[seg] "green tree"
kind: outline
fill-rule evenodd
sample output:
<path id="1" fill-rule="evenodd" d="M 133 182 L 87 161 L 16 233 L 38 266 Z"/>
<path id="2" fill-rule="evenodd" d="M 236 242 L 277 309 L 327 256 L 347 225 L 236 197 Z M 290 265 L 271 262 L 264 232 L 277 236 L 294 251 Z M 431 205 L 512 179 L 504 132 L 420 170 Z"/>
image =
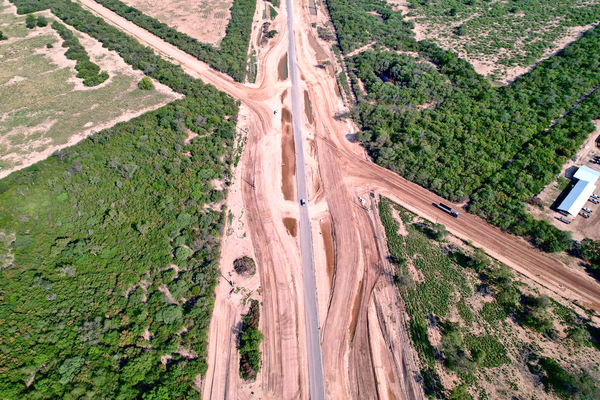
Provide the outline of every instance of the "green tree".
<path id="1" fill-rule="evenodd" d="M 59 372 L 61 376 L 59 382 L 64 385 L 70 383 L 74 378 L 78 374 L 85 362 L 85 359 L 81 357 L 76 357 L 72 358 L 66 359 L 63 363 L 59 368 Z"/>
<path id="2" fill-rule="evenodd" d="M 36 19 L 34 15 L 30 14 L 28 14 L 25 21 L 27 29 L 31 29 L 35 28 L 36 24 Z"/>
<path id="3" fill-rule="evenodd" d="M 154 85 L 151 79 L 147 76 L 146 76 L 142 78 L 138 85 L 141 90 L 150 90 L 154 89 Z"/>
<path id="4" fill-rule="evenodd" d="M 472 400 L 473 398 L 468 392 L 466 383 L 462 383 L 462 384 L 457 386 L 452 389 L 449 396 L 449 400 Z"/>
<path id="5" fill-rule="evenodd" d="M 41 15 L 37 17 L 36 24 L 39 27 L 46 27 L 48 24 L 48 22 L 45 16 Z"/>

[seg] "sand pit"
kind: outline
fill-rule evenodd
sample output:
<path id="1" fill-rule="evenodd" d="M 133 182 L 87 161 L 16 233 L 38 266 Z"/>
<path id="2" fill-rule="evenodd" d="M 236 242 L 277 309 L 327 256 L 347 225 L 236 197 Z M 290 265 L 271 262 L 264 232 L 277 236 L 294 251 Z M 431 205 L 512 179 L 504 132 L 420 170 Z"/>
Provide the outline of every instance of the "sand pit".
<path id="1" fill-rule="evenodd" d="M 294 141 L 292 123 L 292 115 L 288 108 L 283 108 L 281 120 L 282 122 L 282 139 L 281 143 L 282 157 L 282 162 L 281 166 L 282 174 L 282 182 L 281 186 L 284 197 L 285 200 L 294 201 L 295 197 L 295 162 Z"/>
<path id="2" fill-rule="evenodd" d="M 297 219 L 288 217 L 283 219 L 283 222 L 286 229 L 289 235 L 293 236 L 291 237 L 296 237 L 297 235 L 298 226 L 297 223 Z"/>
<path id="3" fill-rule="evenodd" d="M 278 78 L 281 82 L 288 79 L 288 57 L 287 53 L 279 60 L 278 67 Z"/>
<path id="4" fill-rule="evenodd" d="M 304 91 L 304 100 L 305 114 L 310 125 L 314 124 L 314 118 L 312 110 L 312 106 L 308 91 Z"/>

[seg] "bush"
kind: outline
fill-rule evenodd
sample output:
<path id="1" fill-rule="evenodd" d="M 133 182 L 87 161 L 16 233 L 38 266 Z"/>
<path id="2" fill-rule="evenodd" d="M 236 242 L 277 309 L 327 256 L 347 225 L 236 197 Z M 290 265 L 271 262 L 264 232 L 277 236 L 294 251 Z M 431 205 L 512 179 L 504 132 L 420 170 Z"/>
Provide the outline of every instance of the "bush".
<path id="1" fill-rule="evenodd" d="M 34 15 L 30 14 L 28 15 L 27 16 L 25 21 L 27 29 L 31 29 L 35 28 L 36 24 L 36 19 Z"/>
<path id="2" fill-rule="evenodd" d="M 4 35 L 2 31 L 0 31 L 0 40 L 7 40 L 8 38 L 8 37 Z"/>
<path id="3" fill-rule="evenodd" d="M 48 24 L 48 22 L 45 16 L 41 15 L 37 17 L 36 24 L 39 27 L 46 27 Z"/>
<path id="4" fill-rule="evenodd" d="M 259 320 L 259 305 L 257 300 L 251 300 L 251 304 L 250 309 L 243 319 L 243 323 L 241 331 L 239 346 L 240 356 L 240 374 L 244 380 L 250 380 L 255 379 L 256 375 L 260 370 L 261 364 L 261 353 L 259 349 L 260 342 L 263 340 L 263 334 L 258 330 Z"/>
<path id="5" fill-rule="evenodd" d="M 139 83 L 138 86 L 141 90 L 150 90 L 154 89 L 154 85 L 150 77 L 145 76 L 147 77 L 143 77 Z"/>
<path id="6" fill-rule="evenodd" d="M 69 47 L 65 54 L 68 59 L 76 60 L 75 68 L 78 72 L 76 76 L 82 79 L 85 86 L 91 87 L 99 85 L 109 78 L 108 73 L 104 71 L 100 73 L 100 67 L 92 62 L 91 62 L 87 52 L 78 40 L 68 28 L 55 20 L 52 24 L 52 26 L 65 41 L 63 43 L 63 47 Z"/>

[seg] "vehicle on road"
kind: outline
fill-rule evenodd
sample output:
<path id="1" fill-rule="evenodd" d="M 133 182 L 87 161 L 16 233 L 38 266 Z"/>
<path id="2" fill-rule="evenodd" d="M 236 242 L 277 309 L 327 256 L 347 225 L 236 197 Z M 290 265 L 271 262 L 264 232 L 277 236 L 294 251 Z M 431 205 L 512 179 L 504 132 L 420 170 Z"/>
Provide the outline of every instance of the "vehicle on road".
<path id="1" fill-rule="evenodd" d="M 437 203 L 433 203 L 434 206 L 451 215 L 455 218 L 458 218 L 459 214 L 457 211 L 455 211 L 450 207 L 442 203 L 436 204 Z"/>
<path id="2" fill-rule="evenodd" d="M 305 206 L 306 204 L 306 200 L 304 199 L 300 199 L 300 204 L 301 206 Z"/>
<path id="3" fill-rule="evenodd" d="M 572 222 L 568 220 L 563 217 L 557 218 L 560 219 L 558 220 L 566 224 L 570 224 Z"/>
<path id="4" fill-rule="evenodd" d="M 583 212 L 580 212 L 579 215 L 587 219 L 591 217 L 587 214 Z"/>
<path id="5" fill-rule="evenodd" d="M 588 213 L 590 213 L 594 212 L 590 209 L 585 207 L 581 208 L 584 209 L 582 210 Z"/>

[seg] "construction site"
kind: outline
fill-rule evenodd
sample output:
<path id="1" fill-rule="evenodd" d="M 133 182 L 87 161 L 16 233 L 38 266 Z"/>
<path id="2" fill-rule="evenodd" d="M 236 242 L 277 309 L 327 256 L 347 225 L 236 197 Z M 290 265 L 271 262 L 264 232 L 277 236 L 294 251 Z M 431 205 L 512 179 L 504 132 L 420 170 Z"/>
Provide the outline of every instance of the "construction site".
<path id="1" fill-rule="evenodd" d="M 524 282 L 523 296 L 547 296 L 556 308 L 599 324 L 600 285 L 572 256 L 547 254 L 519 236 L 510 235 L 457 205 L 373 162 L 364 147 L 353 139 L 359 128 L 352 119 L 338 117 L 351 112 L 352 98 L 340 87 L 339 76 L 346 68 L 343 60 L 335 54 L 330 43 L 320 38 L 316 27 L 330 24 L 326 3 L 301 0 L 286 0 L 270 18 L 268 29 L 277 34 L 264 41 L 266 6 L 258 5 L 253 19 L 251 45 L 256 51 L 256 82 L 238 82 L 93 0 L 75 0 L 86 9 L 131 36 L 189 74 L 219 89 L 239 101 L 236 144 L 243 148 L 240 161 L 234 169 L 224 206 L 229 216 L 221 244 L 220 273 L 209 332 L 206 375 L 198 377 L 194 386 L 203 399 L 425 399 L 429 394 L 423 378 L 428 366 L 437 371 L 443 394 L 457 388 L 460 375 L 449 371 L 441 358 L 428 362 L 417 350 L 409 311 L 417 310 L 400 288 L 398 258 L 393 255 L 390 233 L 404 239 L 405 268 L 418 286 L 437 275 L 423 275 L 418 266 L 430 253 L 415 254 L 410 243 L 425 243 L 425 236 L 444 225 L 444 240 L 427 251 L 435 255 L 483 252 L 494 266 L 507 266 L 515 281 Z M 573 239 L 598 238 L 600 209 L 594 201 L 599 193 L 591 177 L 600 167 L 589 162 L 572 181 L 583 186 L 564 205 L 558 204 L 546 216 L 562 229 L 579 228 Z M 479 399 L 521 394 L 536 396 L 542 384 L 526 377 L 524 369 L 494 366 L 487 372 L 475 376 L 486 382 L 472 389 Z M 262 366 L 254 380 L 244 380 L 240 374 L 238 333 L 252 298 L 260 302 Z M 478 288 L 477 273 L 467 272 L 474 283 L 462 292 L 450 293 L 447 303 L 482 310 L 491 297 Z M 442 315 L 430 310 L 424 331 L 434 347 L 441 348 Z M 256 275 L 243 275 L 235 271 L 234 263 L 245 256 L 256 262 Z M 464 310 L 451 308 L 444 323 L 466 324 Z M 558 354 L 556 341 L 544 340 L 539 348 Z M 392 232 L 379 213 L 390 209 Z M 596 365 L 591 349 L 581 357 L 590 365 Z M 475 323 L 470 339 L 486 332 Z M 526 343 L 528 332 L 521 327 L 516 335 Z M 510 384 L 494 381 L 494 373 L 507 381 L 518 375 Z M 516 325 L 516 321 L 506 318 L 497 325 Z M 544 198 L 547 203 L 554 203 L 556 191 Z M 559 329 L 560 340 L 568 338 L 567 329 Z M 531 207 L 536 217 L 546 218 Z"/>

